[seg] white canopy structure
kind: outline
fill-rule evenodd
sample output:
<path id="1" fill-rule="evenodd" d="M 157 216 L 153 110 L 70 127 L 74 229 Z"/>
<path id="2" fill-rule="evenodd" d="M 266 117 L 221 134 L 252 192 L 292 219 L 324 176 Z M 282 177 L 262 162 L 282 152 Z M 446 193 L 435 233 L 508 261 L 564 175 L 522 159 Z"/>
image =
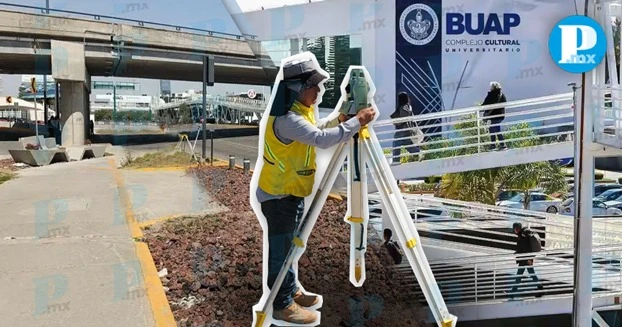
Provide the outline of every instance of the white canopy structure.
<path id="1" fill-rule="evenodd" d="M 17 96 L 11 96 L 12 100 L 10 104 L 7 100 L 9 96 L 0 96 L 0 120 L 15 118 L 18 119 L 23 119 L 29 121 L 34 121 L 35 119 L 42 122 L 44 121 L 44 112 L 43 105 L 37 104 L 37 107 L 35 111 L 35 103 L 33 102 L 17 98 Z M 57 114 L 53 109 L 48 109 L 48 113 L 49 117 Z"/>

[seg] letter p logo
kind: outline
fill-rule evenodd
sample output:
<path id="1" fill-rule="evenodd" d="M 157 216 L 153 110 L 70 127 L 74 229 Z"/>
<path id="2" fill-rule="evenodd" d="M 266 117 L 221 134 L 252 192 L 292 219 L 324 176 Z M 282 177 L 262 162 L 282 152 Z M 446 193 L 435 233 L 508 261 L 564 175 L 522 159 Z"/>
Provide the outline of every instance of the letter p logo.
<path id="1" fill-rule="evenodd" d="M 553 29 L 549 38 L 549 51 L 554 62 L 561 68 L 570 73 L 584 73 L 590 71 L 600 64 L 606 52 L 606 45 L 607 41 L 606 36 L 601 26 L 594 20 L 585 16 L 569 16 L 560 21 Z"/>

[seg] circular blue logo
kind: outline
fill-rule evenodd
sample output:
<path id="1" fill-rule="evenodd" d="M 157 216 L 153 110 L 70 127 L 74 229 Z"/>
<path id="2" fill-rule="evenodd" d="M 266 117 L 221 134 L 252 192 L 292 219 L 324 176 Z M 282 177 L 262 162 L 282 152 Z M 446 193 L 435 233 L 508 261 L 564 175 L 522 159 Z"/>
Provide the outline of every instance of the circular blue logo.
<path id="1" fill-rule="evenodd" d="M 549 51 L 553 60 L 559 67 L 568 72 L 573 73 L 584 73 L 590 71 L 600 64 L 606 53 L 607 45 L 606 35 L 603 29 L 594 19 L 584 16 L 575 15 L 566 17 L 556 24 L 550 34 L 548 43 Z"/>
<path id="2" fill-rule="evenodd" d="M 411 44 L 420 46 L 425 45 L 432 41 L 436 35 L 439 29 L 439 20 L 434 10 L 430 7 L 424 4 L 419 3 L 415 3 L 406 8 L 401 14 L 399 22 L 400 31 L 403 38 Z"/>

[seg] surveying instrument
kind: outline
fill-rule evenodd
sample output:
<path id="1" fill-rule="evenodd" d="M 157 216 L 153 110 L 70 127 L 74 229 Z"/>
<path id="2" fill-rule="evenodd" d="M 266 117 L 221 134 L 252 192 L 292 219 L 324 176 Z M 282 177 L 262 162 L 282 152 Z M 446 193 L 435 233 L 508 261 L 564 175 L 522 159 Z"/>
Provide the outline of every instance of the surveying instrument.
<path id="1" fill-rule="evenodd" d="M 438 326 L 443 327 L 456 327 L 457 317 L 449 313 L 421 245 L 420 238 L 373 128 L 373 121 L 366 126 L 361 127 L 360 131 L 348 142 L 344 142 L 338 145 L 319 184 L 307 213 L 302 219 L 297 228 L 287 256 L 265 302 L 261 302 L 253 309 L 262 309 L 254 312 L 254 327 L 274 324 L 271 318 L 272 305 L 290 267 L 302 254 L 306 246 L 305 242 L 308 238 L 341 169 L 347 156 L 347 211 L 345 220 L 351 227 L 350 260 L 350 282 L 357 287 L 362 286 L 366 278 L 365 267 L 365 257 L 369 216 L 366 168 L 369 167 L 397 236 Z M 379 112 L 373 100 L 375 87 L 367 70 L 362 66 L 350 66 L 346 75 L 350 79 L 345 79 L 341 88 L 343 96 L 337 106 L 340 113 L 352 116 L 361 110 L 371 106 Z M 303 326 L 316 326 L 320 324 L 320 315 L 317 321 Z M 300 326 L 290 323 L 284 323 L 288 326 Z M 346 84 L 350 90 L 346 94 Z"/>

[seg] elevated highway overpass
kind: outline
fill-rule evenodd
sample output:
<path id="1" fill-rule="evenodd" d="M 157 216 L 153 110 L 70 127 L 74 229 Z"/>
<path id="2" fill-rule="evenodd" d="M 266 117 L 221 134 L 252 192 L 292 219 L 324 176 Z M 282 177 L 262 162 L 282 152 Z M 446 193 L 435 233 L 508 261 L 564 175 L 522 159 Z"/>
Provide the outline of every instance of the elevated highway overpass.
<path id="1" fill-rule="evenodd" d="M 38 7 L 0 3 L 0 74 L 50 74 L 60 83 L 60 97 L 59 110 L 61 118 L 63 146 L 84 145 L 85 137 L 88 133 L 89 97 L 92 76 L 107 76 L 194 81 L 203 81 L 203 61 L 206 55 L 214 56 L 214 83 L 271 85 L 278 71 L 274 63 L 263 49 L 260 41 L 254 41 L 252 35 L 235 35 L 113 17 L 51 9 L 49 14 L 26 12 L 30 10 L 46 10 Z"/>
<path id="2" fill-rule="evenodd" d="M 124 46 L 122 57 L 112 53 L 118 49 L 115 45 L 92 42 L 87 42 L 85 46 L 85 64 L 90 76 L 110 76 L 155 79 L 165 79 L 189 81 L 202 81 L 203 76 L 202 69 L 203 55 L 189 52 L 153 49 L 136 46 Z M 2 36 L 0 40 L 0 74 L 52 74 L 51 40 L 45 40 L 22 38 L 17 38 Z M 268 69 L 261 67 L 256 59 L 232 56 L 216 55 L 215 60 L 215 83 L 263 85 L 272 85 L 277 72 L 277 68 Z M 36 49 L 33 48 L 33 43 L 37 45 Z"/>
<path id="3" fill-rule="evenodd" d="M 85 45 L 86 66 L 90 76 L 108 76 L 195 81 L 202 81 L 202 61 L 204 55 L 213 55 L 215 59 L 215 82 L 260 85 L 271 85 L 278 70 L 274 63 L 262 48 L 260 41 L 254 41 L 252 36 L 226 34 L 194 29 L 184 30 L 180 27 L 173 28 L 166 25 L 150 23 L 156 27 L 146 27 L 144 23 L 138 22 L 139 26 L 130 25 L 130 21 L 103 21 L 101 16 L 56 10 L 52 10 L 50 15 L 30 13 L 18 11 L 34 7 L 0 4 L 0 34 L 3 38 L 0 42 L 0 73 L 11 74 L 38 73 L 51 73 L 51 57 L 49 40 L 56 40 L 80 43 Z M 91 19 L 58 16 L 64 13 L 91 17 Z"/>

